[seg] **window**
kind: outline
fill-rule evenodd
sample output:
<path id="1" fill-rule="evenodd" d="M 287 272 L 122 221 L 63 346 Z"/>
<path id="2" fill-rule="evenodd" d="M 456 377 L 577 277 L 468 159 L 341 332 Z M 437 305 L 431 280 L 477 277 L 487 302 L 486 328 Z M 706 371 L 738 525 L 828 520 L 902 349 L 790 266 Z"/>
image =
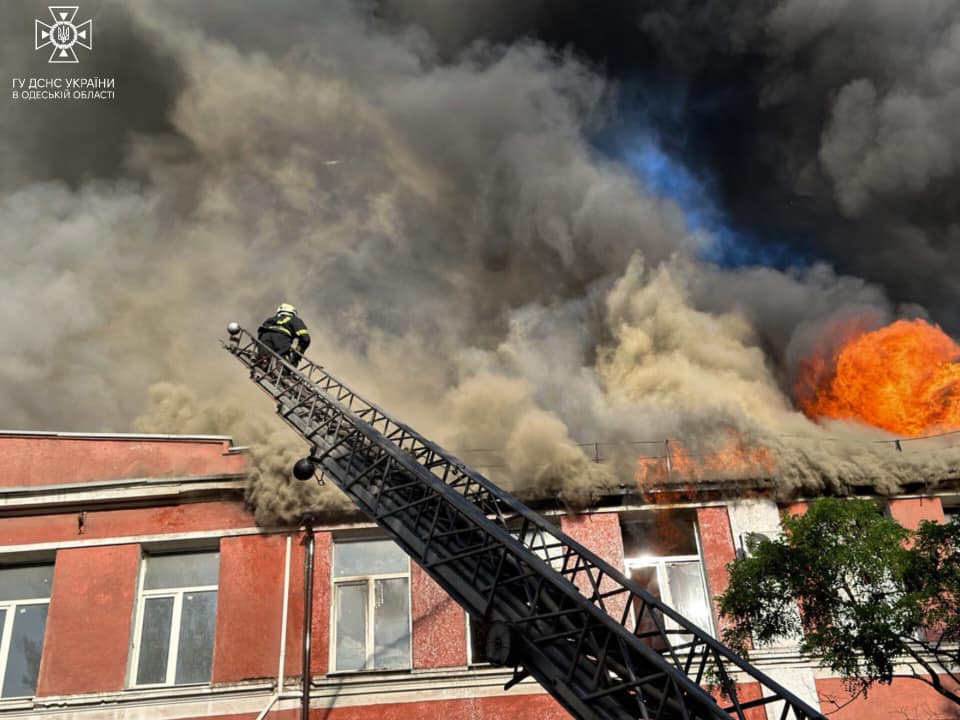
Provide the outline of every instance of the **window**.
<path id="1" fill-rule="evenodd" d="M 712 614 L 704 574 L 694 511 L 680 510 L 641 512 L 625 517 L 622 525 L 627 575 L 635 582 L 665 604 L 707 632 L 713 633 Z M 642 618 L 637 632 L 646 632 L 654 628 L 651 618 Z M 675 643 L 690 641 L 688 635 L 675 635 Z M 667 630 L 675 630 L 679 627 L 671 620 L 666 621 Z"/>
<path id="2" fill-rule="evenodd" d="M 0 671 L 2 675 L 2 697 L 34 696 L 36 688 L 52 581 L 53 565 L 40 565 L 0 568 Z"/>
<path id="3" fill-rule="evenodd" d="M 532 525 L 523 534 L 521 538 L 521 528 L 511 529 L 511 534 L 515 537 L 535 555 L 558 572 L 562 570 L 563 566 L 564 547 L 554 536 L 538 527 Z"/>
<path id="4" fill-rule="evenodd" d="M 409 561 L 404 552 L 391 540 L 335 541 L 333 556 L 333 597 L 334 639 L 333 666 L 335 671 L 406 669 L 410 667 L 410 640 Z"/>
<path id="5" fill-rule="evenodd" d="M 209 682 L 210 678 L 217 596 L 219 552 L 145 555 L 141 565 L 140 591 L 137 610 L 137 622 L 133 649 L 132 686 L 173 685 Z"/>
<path id="6" fill-rule="evenodd" d="M 467 664 L 471 666 L 475 665 L 488 664 L 490 662 L 486 655 L 486 639 L 488 626 L 485 623 L 476 621 L 466 612 L 467 651 L 468 653 L 467 660 Z"/>

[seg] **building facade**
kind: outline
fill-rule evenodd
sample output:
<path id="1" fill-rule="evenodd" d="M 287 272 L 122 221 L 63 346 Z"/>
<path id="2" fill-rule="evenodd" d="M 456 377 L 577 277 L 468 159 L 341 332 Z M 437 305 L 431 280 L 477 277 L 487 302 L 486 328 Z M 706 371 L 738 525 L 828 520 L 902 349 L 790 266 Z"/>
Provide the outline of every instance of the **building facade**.
<path id="1" fill-rule="evenodd" d="M 23 433 L 0 434 L 0 716 L 68 718 L 72 720 L 130 720 L 196 718 L 248 719 L 301 717 L 307 532 L 305 528 L 258 528 L 243 500 L 247 456 L 226 437 Z M 313 568 L 309 640 L 310 716 L 314 718 L 547 719 L 568 715 L 530 679 L 504 692 L 511 671 L 484 663 L 481 628 L 472 627 L 464 612 L 391 542 L 369 524 L 353 521 L 313 527 Z M 716 633 L 720 624 L 712 598 L 726 589 L 726 566 L 756 533 L 777 533 L 781 508 L 758 492 L 748 499 L 671 499 L 656 503 L 617 500 L 579 515 L 548 514 L 550 520 L 706 630 Z M 900 680 L 846 706 L 842 682 L 807 661 L 788 643 L 755 652 L 752 662 L 814 706 L 839 718 L 953 718 L 956 709 L 916 681 Z M 940 521 L 958 505 L 952 497 L 919 496 L 891 499 L 888 511 L 902 524 L 913 527 L 922 519 Z"/>

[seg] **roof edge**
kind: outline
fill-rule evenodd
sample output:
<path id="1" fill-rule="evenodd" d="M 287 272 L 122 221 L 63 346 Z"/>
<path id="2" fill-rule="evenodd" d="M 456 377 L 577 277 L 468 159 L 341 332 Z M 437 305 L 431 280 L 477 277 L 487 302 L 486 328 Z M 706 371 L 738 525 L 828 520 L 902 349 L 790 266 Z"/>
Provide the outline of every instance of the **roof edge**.
<path id="1" fill-rule="evenodd" d="M 112 433 L 106 432 L 100 433 L 78 432 L 38 431 L 0 429 L 0 437 L 28 437 L 103 440 L 136 440 L 169 441 L 227 442 L 232 445 L 234 438 L 230 435 L 174 434 L 128 433 Z"/>
<path id="2" fill-rule="evenodd" d="M 185 485 L 194 484 L 237 481 L 246 479 L 246 473 L 216 473 L 212 474 L 189 476 L 181 475 L 126 478 L 45 485 L 25 485 L 8 487 L 0 486 L 0 498 L 15 495 L 35 495 L 78 492 L 126 487 L 146 487 L 158 485 L 181 484 Z"/>

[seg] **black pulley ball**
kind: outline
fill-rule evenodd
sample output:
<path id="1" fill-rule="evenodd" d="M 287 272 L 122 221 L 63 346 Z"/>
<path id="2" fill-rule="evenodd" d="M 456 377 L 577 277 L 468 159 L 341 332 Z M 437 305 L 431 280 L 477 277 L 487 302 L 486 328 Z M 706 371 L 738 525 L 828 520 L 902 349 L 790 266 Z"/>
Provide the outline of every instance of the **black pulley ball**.
<path id="1" fill-rule="evenodd" d="M 491 624 L 488 628 L 485 647 L 487 659 L 494 665 L 509 666 L 516 664 L 517 660 L 513 629 L 506 623 L 498 621 Z"/>
<path id="2" fill-rule="evenodd" d="M 305 457 L 296 462 L 293 468 L 294 477 L 302 481 L 308 480 L 314 476 L 315 472 L 315 466 L 311 458 Z"/>

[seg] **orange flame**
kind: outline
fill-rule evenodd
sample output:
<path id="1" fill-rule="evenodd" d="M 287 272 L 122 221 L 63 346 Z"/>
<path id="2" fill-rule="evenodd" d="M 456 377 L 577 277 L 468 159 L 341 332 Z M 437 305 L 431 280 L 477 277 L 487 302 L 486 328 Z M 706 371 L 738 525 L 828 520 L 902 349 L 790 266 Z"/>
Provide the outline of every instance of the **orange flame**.
<path id="1" fill-rule="evenodd" d="M 777 464 L 774 454 L 766 447 L 746 444 L 745 440 L 733 430 L 726 430 L 718 447 L 699 453 L 692 453 L 682 441 L 671 439 L 666 443 L 664 456 L 638 458 L 636 465 L 635 479 L 642 488 L 665 483 L 699 481 L 709 479 L 759 478 L 769 477 L 775 472 Z"/>
<path id="2" fill-rule="evenodd" d="M 858 420 L 896 434 L 915 436 L 929 431 L 960 430 L 960 346 L 938 327 L 918 319 L 913 321 L 900 320 L 880 329 L 853 335 L 832 352 L 819 352 L 801 362 L 795 389 L 798 406 L 810 419 L 829 418 Z"/>

